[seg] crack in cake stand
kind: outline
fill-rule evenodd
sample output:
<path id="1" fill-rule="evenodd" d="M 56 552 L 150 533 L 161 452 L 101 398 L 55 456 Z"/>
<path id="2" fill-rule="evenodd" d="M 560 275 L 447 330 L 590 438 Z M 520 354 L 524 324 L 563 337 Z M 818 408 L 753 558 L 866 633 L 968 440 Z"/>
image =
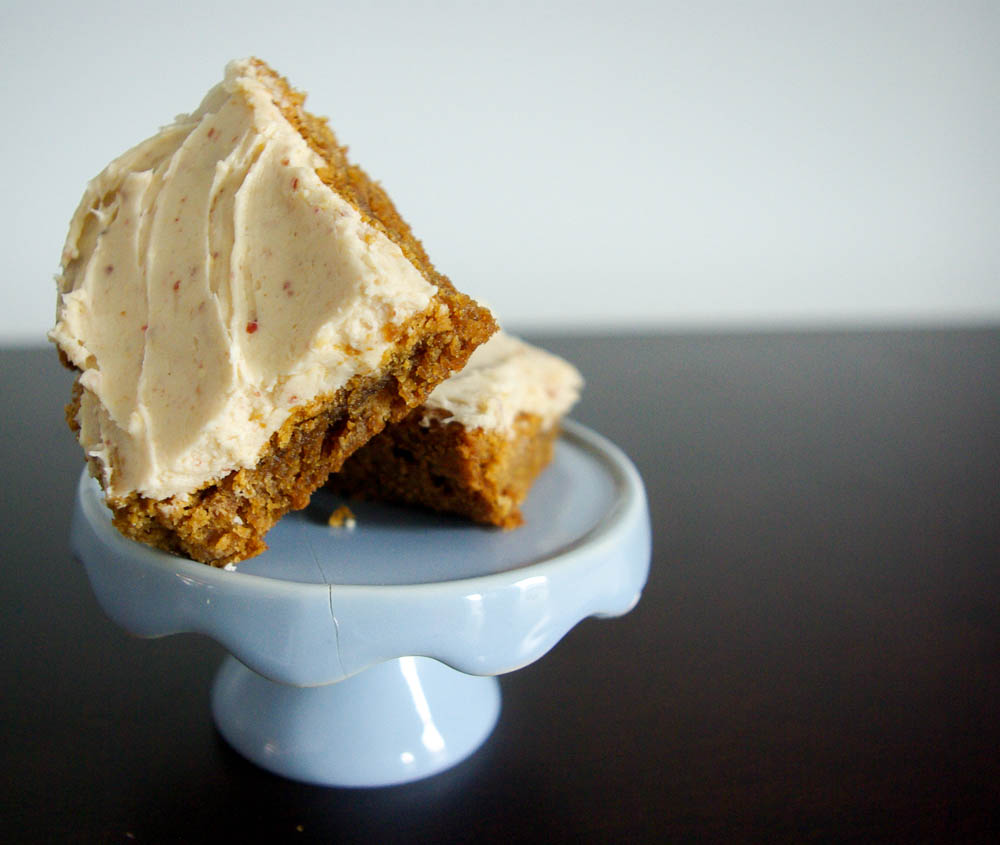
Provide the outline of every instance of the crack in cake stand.
<path id="1" fill-rule="evenodd" d="M 108 616 L 131 633 L 148 638 L 192 631 L 210 636 L 229 651 L 210 690 L 213 717 L 222 736 L 245 757 L 274 773 L 312 783 L 340 786 L 379 786 L 416 780 L 447 769 L 475 751 L 491 733 L 501 709 L 498 676 L 540 659 L 582 618 L 623 615 L 634 606 L 646 581 L 650 558 L 650 525 L 644 488 L 635 467 L 615 445 L 581 425 L 567 421 L 552 463 L 538 479 L 524 506 L 525 525 L 509 533 L 416 509 L 351 501 L 357 520 L 355 528 L 330 528 L 326 519 L 343 500 L 321 489 L 307 509 L 287 516 L 268 533 L 269 550 L 227 572 L 127 540 L 113 528 L 98 485 L 85 473 L 81 476 L 71 531 L 72 550 L 84 564 L 97 599 Z"/>

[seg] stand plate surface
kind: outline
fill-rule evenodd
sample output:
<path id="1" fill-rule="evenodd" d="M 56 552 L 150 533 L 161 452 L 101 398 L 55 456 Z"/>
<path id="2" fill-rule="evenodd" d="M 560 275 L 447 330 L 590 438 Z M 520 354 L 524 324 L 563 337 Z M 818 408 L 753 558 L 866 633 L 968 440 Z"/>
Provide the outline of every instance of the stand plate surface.
<path id="1" fill-rule="evenodd" d="M 268 534 L 269 551 L 226 572 L 129 541 L 113 528 L 99 488 L 85 473 L 81 478 L 71 540 L 105 613 L 139 637 L 191 631 L 206 634 L 220 643 L 238 660 L 225 663 L 213 690 L 213 710 L 221 731 L 245 756 L 281 774 L 315 782 L 350 785 L 398 782 L 436 772 L 469 754 L 490 733 L 500 708 L 495 680 L 468 678 L 509 672 L 540 658 L 582 618 L 625 614 L 638 599 L 648 573 L 651 546 L 648 510 L 641 480 L 629 460 L 606 439 L 570 421 L 557 444 L 553 463 L 538 480 L 524 507 L 525 526 L 509 533 L 426 512 L 372 503 L 350 502 L 357 519 L 356 529 L 330 528 L 326 518 L 342 500 L 319 490 L 309 508 L 285 518 Z M 397 761 L 381 775 L 344 775 L 355 753 L 336 737 L 365 736 L 375 755 L 376 739 L 405 721 L 433 740 L 419 759 L 413 737 L 377 753 Z M 383 713 L 368 728 L 360 728 L 362 715 Z M 434 752 L 435 735 L 445 739 L 446 754 Z M 305 689 L 346 681 L 340 689 Z M 313 737 L 311 751 L 302 746 L 306 735 Z M 446 702 L 466 700 L 465 711 Z"/>
<path id="2" fill-rule="evenodd" d="M 267 536 L 268 552 L 239 564 L 238 572 L 298 582 L 349 585 L 404 585 L 454 581 L 516 570 L 553 558 L 583 540 L 613 512 L 623 496 L 627 482 L 611 462 L 598 459 L 598 453 L 586 447 L 586 440 L 569 431 L 556 444 L 556 457 L 532 488 L 524 507 L 525 523 L 514 531 L 503 531 L 423 509 L 346 499 L 321 489 L 314 494 L 310 506 L 281 520 Z M 355 530 L 334 529 L 326 523 L 331 512 L 346 502 L 358 519 Z"/>

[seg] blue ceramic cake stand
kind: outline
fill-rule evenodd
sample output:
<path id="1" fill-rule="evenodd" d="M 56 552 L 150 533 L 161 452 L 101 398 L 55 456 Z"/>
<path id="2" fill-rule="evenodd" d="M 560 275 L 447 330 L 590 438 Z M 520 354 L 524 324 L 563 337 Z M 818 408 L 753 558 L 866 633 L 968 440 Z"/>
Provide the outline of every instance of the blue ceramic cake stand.
<path id="1" fill-rule="evenodd" d="M 635 468 L 617 448 L 598 435 L 570 421 L 557 444 L 553 464 L 541 475 L 524 506 L 525 525 L 509 533 L 422 511 L 353 501 L 355 528 L 330 528 L 326 519 L 342 500 L 319 490 L 308 509 L 286 517 L 268 534 L 269 551 L 226 572 L 129 541 L 113 528 L 98 485 L 84 473 L 80 480 L 71 539 L 104 612 L 127 630 L 144 638 L 194 631 L 213 638 L 230 652 L 214 680 L 211 697 L 214 720 L 225 739 L 246 757 L 268 770 L 302 781 L 337 786 L 377 786 L 416 780 L 446 769 L 475 751 L 491 732 L 500 712 L 498 675 L 537 661 L 582 618 L 623 615 L 635 605 L 647 576 L 650 557 L 650 526 L 644 489 Z"/>

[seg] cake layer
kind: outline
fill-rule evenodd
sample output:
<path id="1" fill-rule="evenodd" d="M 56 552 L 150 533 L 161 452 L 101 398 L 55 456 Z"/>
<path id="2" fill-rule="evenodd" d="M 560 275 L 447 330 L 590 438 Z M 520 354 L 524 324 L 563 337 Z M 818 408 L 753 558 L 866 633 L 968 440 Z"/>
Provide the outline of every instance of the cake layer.
<path id="1" fill-rule="evenodd" d="M 326 163 L 281 114 L 251 63 L 231 63 L 224 82 L 207 95 L 200 108 L 120 157 L 92 182 L 72 222 L 65 252 L 60 317 L 52 336 L 82 373 L 80 442 L 102 468 L 104 488 L 113 499 L 135 492 L 156 499 L 174 496 L 256 462 L 265 443 L 299 405 L 342 388 L 354 375 L 376 373 L 402 325 L 429 306 L 436 289 L 386 235 L 364 221 L 357 209 L 321 181 L 316 171 Z"/>
<path id="2" fill-rule="evenodd" d="M 303 110 L 304 98 L 258 59 L 230 63 L 223 82 L 207 94 L 200 107 L 115 160 L 90 184 L 70 225 L 59 283 L 58 321 L 50 336 L 80 375 L 70 418 L 123 530 L 141 539 L 205 560 L 227 561 L 263 548 L 261 535 L 287 508 L 304 506 L 310 491 L 389 419 L 398 419 L 455 369 L 496 328 L 490 315 L 437 272 L 385 193 L 348 159 L 325 122 Z"/>
<path id="3" fill-rule="evenodd" d="M 520 507 L 537 476 L 550 461 L 561 420 L 578 398 L 583 379 L 575 368 L 563 359 L 500 332 L 475 351 L 464 369 L 436 388 L 422 405 L 403 420 L 388 427 L 353 455 L 328 483 L 339 493 L 419 505 L 505 528 L 512 528 L 522 523 Z"/>

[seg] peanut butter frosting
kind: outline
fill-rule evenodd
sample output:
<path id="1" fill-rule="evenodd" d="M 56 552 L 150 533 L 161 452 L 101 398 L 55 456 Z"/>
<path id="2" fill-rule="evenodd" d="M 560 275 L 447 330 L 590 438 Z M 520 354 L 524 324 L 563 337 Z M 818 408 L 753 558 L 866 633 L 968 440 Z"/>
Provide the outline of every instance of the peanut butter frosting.
<path id="1" fill-rule="evenodd" d="M 356 375 L 375 372 L 390 350 L 394 329 L 430 307 L 436 289 L 391 241 L 316 175 L 323 162 L 281 113 L 268 80 L 247 60 L 228 64 L 224 81 L 210 91 L 199 107 L 116 159 L 90 183 L 71 223 L 62 259 L 56 325 L 49 336 L 81 372 L 82 393 L 78 418 L 80 443 L 97 465 L 109 500 L 136 492 L 155 500 L 185 494 L 240 468 L 253 466 L 266 443 L 297 407 L 336 391 Z"/>
<path id="2" fill-rule="evenodd" d="M 583 378 L 574 366 L 557 356 L 503 332 L 498 332 L 473 352 L 465 368 L 437 386 L 424 403 L 425 413 L 422 421 L 429 425 L 431 418 L 459 422 L 468 428 L 512 432 L 519 414 L 525 413 L 540 417 L 543 428 L 548 428 L 564 416 L 579 398 L 583 383 Z"/>

